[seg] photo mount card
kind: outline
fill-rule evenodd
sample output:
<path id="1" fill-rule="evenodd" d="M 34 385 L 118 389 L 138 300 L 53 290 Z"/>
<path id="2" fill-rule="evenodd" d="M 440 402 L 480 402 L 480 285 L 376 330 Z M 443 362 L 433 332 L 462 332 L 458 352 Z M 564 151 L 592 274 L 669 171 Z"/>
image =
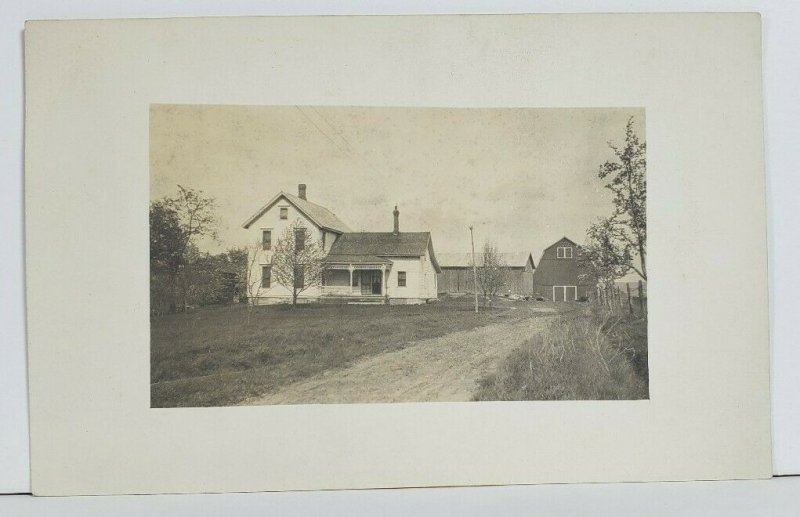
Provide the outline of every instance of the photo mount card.
<path id="1" fill-rule="evenodd" d="M 208 492 L 583 482 L 761 478 L 771 476 L 766 238 L 760 31 L 758 14 L 670 14 L 214 18 L 29 22 L 26 26 L 26 239 L 32 486 L 37 495 Z"/>

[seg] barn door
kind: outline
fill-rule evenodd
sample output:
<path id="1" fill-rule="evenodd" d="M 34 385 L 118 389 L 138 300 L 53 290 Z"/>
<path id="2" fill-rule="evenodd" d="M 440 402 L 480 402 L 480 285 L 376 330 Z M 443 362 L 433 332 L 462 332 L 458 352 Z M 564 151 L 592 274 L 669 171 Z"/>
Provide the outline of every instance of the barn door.
<path id="1" fill-rule="evenodd" d="M 565 299 L 568 301 L 573 301 L 577 300 L 577 287 L 575 286 L 567 286 L 563 289 L 565 289 Z"/>
<path id="2" fill-rule="evenodd" d="M 554 302 L 558 302 L 565 301 L 565 287 L 561 286 L 554 286 L 553 289 L 553 300 Z"/>

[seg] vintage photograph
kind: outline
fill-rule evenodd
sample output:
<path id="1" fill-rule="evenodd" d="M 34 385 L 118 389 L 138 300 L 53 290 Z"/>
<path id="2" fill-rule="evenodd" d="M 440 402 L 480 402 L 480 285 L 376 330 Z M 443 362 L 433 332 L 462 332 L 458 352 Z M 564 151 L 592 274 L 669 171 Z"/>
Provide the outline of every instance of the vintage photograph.
<path id="1" fill-rule="evenodd" d="M 150 374 L 151 408 L 287 404 L 568 400 L 631 400 L 648 398 L 646 175 L 645 109 L 637 108 L 455 108 L 179 105 L 155 105 L 150 107 Z"/>

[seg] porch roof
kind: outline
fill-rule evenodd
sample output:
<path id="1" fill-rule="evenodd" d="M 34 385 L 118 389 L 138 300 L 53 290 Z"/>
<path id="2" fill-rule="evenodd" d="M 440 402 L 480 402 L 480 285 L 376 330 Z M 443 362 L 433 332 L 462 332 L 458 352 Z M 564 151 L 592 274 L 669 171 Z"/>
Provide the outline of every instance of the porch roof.
<path id="1" fill-rule="evenodd" d="M 337 255 L 328 255 L 324 260 L 325 263 L 330 264 L 382 264 L 391 265 L 392 261 L 391 260 L 373 255 L 335 254 Z"/>

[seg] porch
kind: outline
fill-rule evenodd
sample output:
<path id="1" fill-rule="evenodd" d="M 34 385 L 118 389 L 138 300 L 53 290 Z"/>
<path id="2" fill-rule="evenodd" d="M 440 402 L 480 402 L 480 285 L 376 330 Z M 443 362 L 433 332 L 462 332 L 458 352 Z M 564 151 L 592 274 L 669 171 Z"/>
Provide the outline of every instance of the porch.
<path id="1" fill-rule="evenodd" d="M 327 261 L 326 268 L 323 275 L 323 283 L 320 289 L 321 297 L 351 298 L 366 301 L 383 299 L 386 295 L 386 285 L 389 271 L 391 267 L 391 261 L 374 257 L 373 262 L 339 262 Z"/>

